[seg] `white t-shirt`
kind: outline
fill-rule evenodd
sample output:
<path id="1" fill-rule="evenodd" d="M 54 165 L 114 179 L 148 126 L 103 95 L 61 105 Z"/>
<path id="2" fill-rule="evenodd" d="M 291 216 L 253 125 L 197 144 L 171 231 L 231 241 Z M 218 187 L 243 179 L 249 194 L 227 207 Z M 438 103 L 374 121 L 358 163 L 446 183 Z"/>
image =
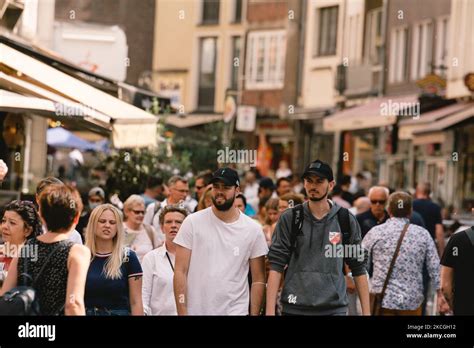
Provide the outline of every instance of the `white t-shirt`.
<path id="1" fill-rule="evenodd" d="M 230 223 L 226 223 L 216 217 L 211 206 L 209 208 L 196 212 L 185 219 L 173 242 L 192 251 L 187 280 L 187 310 L 189 315 L 247 315 L 249 311 L 249 287 L 248 282 L 249 260 L 268 254 L 268 248 L 260 226 L 250 218 L 241 212 L 237 221 Z"/>
<path id="2" fill-rule="evenodd" d="M 142 295 L 144 310 L 147 315 L 177 315 L 177 311 L 173 289 L 173 284 L 175 256 L 168 252 L 171 264 L 166 255 L 167 250 L 165 243 L 162 246 L 146 254 L 142 261 L 143 277 Z"/>

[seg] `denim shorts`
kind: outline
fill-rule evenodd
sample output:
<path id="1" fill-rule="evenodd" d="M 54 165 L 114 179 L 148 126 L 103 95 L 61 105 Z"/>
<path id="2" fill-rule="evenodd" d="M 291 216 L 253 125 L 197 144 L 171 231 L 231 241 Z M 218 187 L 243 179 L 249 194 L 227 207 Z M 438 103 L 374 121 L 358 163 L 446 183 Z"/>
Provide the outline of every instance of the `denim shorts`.
<path id="1" fill-rule="evenodd" d="M 86 315 L 89 316 L 128 316 L 130 315 L 130 311 L 125 309 L 115 309 L 99 308 L 93 307 L 95 308 L 87 308 L 86 311 Z"/>

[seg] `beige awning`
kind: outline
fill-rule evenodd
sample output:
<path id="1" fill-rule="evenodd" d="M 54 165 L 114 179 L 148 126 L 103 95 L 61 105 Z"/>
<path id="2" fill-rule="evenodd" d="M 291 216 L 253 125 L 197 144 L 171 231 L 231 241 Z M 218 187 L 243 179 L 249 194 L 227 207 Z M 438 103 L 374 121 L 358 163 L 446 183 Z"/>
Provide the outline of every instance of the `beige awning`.
<path id="1" fill-rule="evenodd" d="M 323 129 L 328 132 L 375 128 L 391 125 L 395 123 L 398 111 L 414 105 L 419 102 L 417 94 L 403 96 L 378 98 L 361 106 L 357 106 L 338 112 L 323 119 Z"/>
<path id="2" fill-rule="evenodd" d="M 190 115 L 178 116 L 173 115 L 169 116 L 164 116 L 166 124 L 172 125 L 179 128 L 185 128 L 214 122 L 223 120 L 223 115 L 218 115 L 212 114 L 206 115 L 192 114 L 188 114 Z"/>
<path id="3" fill-rule="evenodd" d="M 465 121 L 470 119 L 470 120 L 474 121 L 474 103 L 469 103 L 466 108 L 462 110 L 441 119 L 421 129 L 414 132 L 414 136 L 419 136 L 431 133 L 437 133 Z"/>
<path id="4" fill-rule="evenodd" d="M 80 104 L 85 108 L 92 109 L 111 118 L 110 122 L 112 129 L 112 140 L 115 147 L 119 148 L 152 146 L 156 146 L 156 117 L 140 109 L 61 72 L 4 44 L 0 44 L 0 63 L 18 72 L 18 80 L 28 80 L 31 84 Z"/>
<path id="5" fill-rule="evenodd" d="M 403 119 L 399 124 L 398 136 L 400 140 L 411 140 L 414 136 L 414 132 L 425 129 L 433 124 L 439 120 L 450 115 L 452 115 L 469 108 L 469 103 L 456 103 L 451 105 L 444 107 L 425 113 L 421 114 L 419 118 L 415 119 L 411 118 L 407 119 Z"/>

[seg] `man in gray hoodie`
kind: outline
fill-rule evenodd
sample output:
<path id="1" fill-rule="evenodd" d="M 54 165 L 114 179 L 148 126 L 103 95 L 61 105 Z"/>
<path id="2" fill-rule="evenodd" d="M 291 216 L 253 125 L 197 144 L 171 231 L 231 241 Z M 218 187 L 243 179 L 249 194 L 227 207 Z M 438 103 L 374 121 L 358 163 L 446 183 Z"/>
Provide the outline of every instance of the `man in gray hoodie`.
<path id="1" fill-rule="evenodd" d="M 281 298 L 283 315 L 347 315 L 347 303 L 346 284 L 343 269 L 344 262 L 349 266 L 361 301 L 363 315 L 370 315 L 369 294 L 364 252 L 360 245 L 361 239 L 360 227 L 353 214 L 348 214 L 350 230 L 350 238 L 345 244 L 337 213 L 342 208 L 326 198 L 335 184 L 331 167 L 322 161 L 316 160 L 306 167 L 303 175 L 304 185 L 310 202 L 303 203 L 303 219 L 300 231 L 295 231 L 293 215 L 297 210 L 289 209 L 282 214 L 277 224 L 268 256 L 270 267 L 267 289 L 266 315 L 274 315 L 277 295 L 283 272 L 287 266 Z"/>

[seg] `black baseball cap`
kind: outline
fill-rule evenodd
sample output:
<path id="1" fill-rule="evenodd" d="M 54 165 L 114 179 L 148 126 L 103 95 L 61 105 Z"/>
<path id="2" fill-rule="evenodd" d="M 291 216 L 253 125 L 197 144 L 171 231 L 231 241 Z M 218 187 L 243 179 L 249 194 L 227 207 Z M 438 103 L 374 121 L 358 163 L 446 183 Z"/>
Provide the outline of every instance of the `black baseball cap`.
<path id="1" fill-rule="evenodd" d="M 306 167 L 304 172 L 302 176 L 303 179 L 309 175 L 316 175 L 323 178 L 327 179 L 329 181 L 334 181 L 333 172 L 330 166 L 326 163 L 319 160 L 315 160 L 315 161 L 311 163 Z"/>
<path id="2" fill-rule="evenodd" d="M 237 172 L 231 168 L 227 167 L 226 167 L 216 170 L 213 174 L 213 176 L 211 180 L 211 184 L 217 181 L 223 181 L 225 185 L 231 186 L 235 186 L 239 187 L 240 186 L 239 177 Z"/>

